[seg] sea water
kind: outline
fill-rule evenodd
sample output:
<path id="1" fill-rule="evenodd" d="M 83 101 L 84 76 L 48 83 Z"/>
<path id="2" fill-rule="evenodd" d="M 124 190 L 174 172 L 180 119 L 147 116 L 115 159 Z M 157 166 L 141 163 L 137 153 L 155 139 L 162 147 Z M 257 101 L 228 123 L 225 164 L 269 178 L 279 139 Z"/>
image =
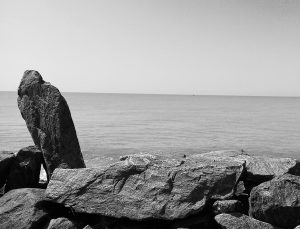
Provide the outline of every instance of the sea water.
<path id="1" fill-rule="evenodd" d="M 118 94 L 62 93 L 69 105 L 85 161 L 88 166 L 95 167 L 115 161 L 122 155 L 144 151 L 174 154 L 187 154 L 200 153 L 214 150 L 237 149 L 242 149 L 251 154 L 300 158 L 300 98 L 282 97 L 254 97 L 220 96 L 165 95 Z M 9 150 L 16 151 L 23 147 L 34 144 L 17 107 L 17 92 L 0 92 L 0 150 Z"/>

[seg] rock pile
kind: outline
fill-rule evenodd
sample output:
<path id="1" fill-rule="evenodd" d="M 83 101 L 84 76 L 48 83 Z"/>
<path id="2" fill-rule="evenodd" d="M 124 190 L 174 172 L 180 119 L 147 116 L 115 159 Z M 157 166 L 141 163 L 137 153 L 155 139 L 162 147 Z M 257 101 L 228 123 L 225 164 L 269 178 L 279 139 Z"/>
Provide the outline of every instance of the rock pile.
<path id="1" fill-rule="evenodd" d="M 15 153 L 6 151 L 0 152 L 0 186 L 5 193 L 0 199 L 0 228 L 17 229 L 59 228 L 68 229 L 140 229 L 159 229 L 194 228 L 215 229 L 299 228 L 300 220 L 300 164 L 297 160 L 289 158 L 271 158 L 260 156 L 251 156 L 239 151 L 218 151 L 182 157 L 143 153 L 121 157 L 119 162 L 99 168 L 85 168 L 74 126 L 67 104 L 56 88 L 45 82 L 36 71 L 26 71 L 19 88 L 19 106 L 36 146 L 26 147 Z M 41 189 L 38 180 L 41 163 L 45 166 L 50 179 L 46 189 Z"/>

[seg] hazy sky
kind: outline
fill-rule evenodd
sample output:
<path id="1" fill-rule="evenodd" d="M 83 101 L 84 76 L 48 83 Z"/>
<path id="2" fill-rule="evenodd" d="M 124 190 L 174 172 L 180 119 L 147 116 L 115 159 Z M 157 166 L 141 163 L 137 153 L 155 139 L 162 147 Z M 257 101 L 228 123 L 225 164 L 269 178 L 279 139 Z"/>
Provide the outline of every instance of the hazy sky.
<path id="1" fill-rule="evenodd" d="M 214 94 L 300 96 L 300 1 L 294 0 L 219 0 L 196 1 L 188 0 L 80 0 L 34 0 L 0 0 L 0 60 L 1 72 L 0 90 L 16 90 L 25 69 L 34 69 L 39 71 L 45 80 L 50 82 L 62 91 L 129 93 Z"/>

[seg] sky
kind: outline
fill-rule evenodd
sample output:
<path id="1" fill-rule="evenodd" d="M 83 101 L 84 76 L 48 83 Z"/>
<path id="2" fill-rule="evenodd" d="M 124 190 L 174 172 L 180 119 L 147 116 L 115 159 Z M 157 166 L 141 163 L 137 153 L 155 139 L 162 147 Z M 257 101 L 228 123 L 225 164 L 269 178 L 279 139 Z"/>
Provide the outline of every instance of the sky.
<path id="1" fill-rule="evenodd" d="M 65 92 L 132 93 L 226 95 L 300 96 L 300 1 L 292 0 L 142 0 L 0 0 L 0 91 L 16 91 L 24 70 L 31 69 L 39 71 L 44 79 Z"/>

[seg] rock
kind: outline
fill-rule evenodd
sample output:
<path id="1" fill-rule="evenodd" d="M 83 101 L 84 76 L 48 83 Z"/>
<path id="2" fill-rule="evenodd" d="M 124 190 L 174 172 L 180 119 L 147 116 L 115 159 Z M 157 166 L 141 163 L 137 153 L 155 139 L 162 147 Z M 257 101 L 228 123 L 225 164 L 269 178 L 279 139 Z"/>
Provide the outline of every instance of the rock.
<path id="1" fill-rule="evenodd" d="M 235 195 L 238 196 L 243 195 L 247 195 L 244 183 L 243 181 L 239 181 L 236 188 Z"/>
<path id="2" fill-rule="evenodd" d="M 270 224 L 263 222 L 259 221 L 248 216 L 240 213 L 234 213 L 228 214 L 224 213 L 216 216 L 215 217 L 216 222 L 224 229 L 273 229 L 277 228 L 275 227 Z"/>
<path id="3" fill-rule="evenodd" d="M 62 218 L 53 219 L 51 220 L 47 229 L 82 229 L 84 226 L 84 224 L 78 221 L 67 219 L 69 218 L 60 217 Z"/>
<path id="4" fill-rule="evenodd" d="M 227 150 L 223 151 L 215 151 L 207 153 L 201 155 L 205 157 L 216 158 L 231 158 L 235 160 L 241 160 L 246 162 L 246 175 L 245 180 L 250 182 L 261 183 L 272 179 L 276 176 L 282 175 L 286 173 L 290 173 L 296 175 L 300 175 L 300 163 L 298 160 L 290 158 L 273 158 L 262 156 L 252 156 L 248 155 L 241 151 L 236 151 Z"/>
<path id="5" fill-rule="evenodd" d="M 39 201 L 43 199 L 45 190 L 41 189 L 34 189 L 26 188 L 24 189 L 16 189 L 10 191 L 0 198 L 0 228 L 11 229 L 26 229 L 43 228 L 48 221 L 49 220 L 48 215 L 43 209 L 39 209 L 36 205 Z"/>
<path id="6" fill-rule="evenodd" d="M 62 204 L 67 207 L 71 207 L 76 212 L 103 215 L 119 218 L 124 217 L 135 220 L 154 219 L 164 219 L 171 220 L 185 217 L 202 211 L 209 200 L 226 199 L 233 196 L 236 183 L 239 179 L 244 170 L 244 163 L 234 161 L 212 160 L 208 158 L 198 157 L 190 157 L 185 160 L 147 154 L 138 154 L 125 157 L 120 161 L 104 169 L 57 169 L 55 170 L 46 190 L 46 199 L 50 201 Z"/>
<path id="7" fill-rule="evenodd" d="M 223 213 L 243 212 L 243 206 L 241 202 L 237 200 L 217 200 L 213 205 L 213 211 L 215 215 Z"/>
<path id="8" fill-rule="evenodd" d="M 46 165 L 47 175 L 50 177 L 55 168 L 83 168 L 85 165 L 77 137 L 76 132 L 69 108 L 66 101 L 57 88 L 48 83 L 43 80 L 41 75 L 37 71 L 29 70 L 24 72 L 24 74 L 18 89 L 18 106 L 25 121 L 35 144 L 41 149 Z"/>
<path id="9" fill-rule="evenodd" d="M 300 225 L 298 225 L 298 226 L 293 229 L 300 229 Z"/>
<path id="10" fill-rule="evenodd" d="M 262 221 L 267 222 L 271 224 L 279 227 L 288 228 L 292 228 L 300 224 L 300 177 L 289 174 L 285 174 L 272 180 L 264 183 L 263 183 L 256 187 L 251 190 L 249 202 L 250 208 L 249 212 L 250 216 Z"/>
<path id="11" fill-rule="evenodd" d="M 0 151 L 0 188 L 4 185 L 7 179 L 7 176 L 9 172 L 12 161 L 14 157 L 14 153 L 9 151 Z"/>
<path id="12" fill-rule="evenodd" d="M 13 189 L 22 188 L 34 188 L 38 187 L 39 183 L 39 178 L 43 157 L 41 151 L 35 146 L 30 146 L 21 149 L 16 155 L 13 159 L 10 171 L 9 171 L 5 189 L 6 189 L 6 192 Z"/>

